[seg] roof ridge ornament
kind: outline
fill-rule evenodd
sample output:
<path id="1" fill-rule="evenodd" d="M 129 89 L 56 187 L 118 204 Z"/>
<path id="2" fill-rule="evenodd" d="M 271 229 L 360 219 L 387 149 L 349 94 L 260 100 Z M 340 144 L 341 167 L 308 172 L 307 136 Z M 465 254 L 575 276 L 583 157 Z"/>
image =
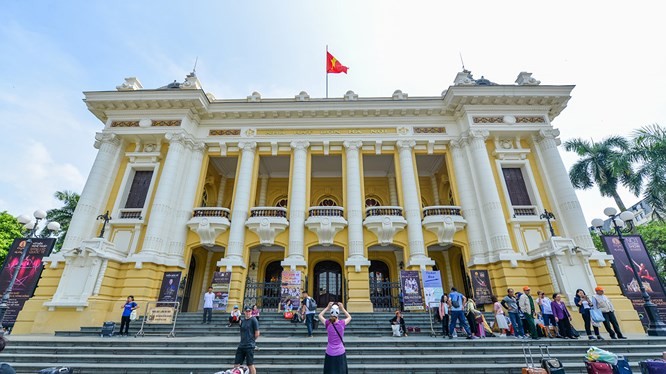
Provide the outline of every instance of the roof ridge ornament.
<path id="1" fill-rule="evenodd" d="M 143 87 L 140 81 L 135 77 L 125 77 L 125 82 L 115 88 L 119 91 L 126 91 L 139 90 L 143 88 Z"/>
<path id="2" fill-rule="evenodd" d="M 355 91 L 349 90 L 345 93 L 344 98 L 344 100 L 347 101 L 357 101 L 358 99 L 358 95 L 353 92 Z"/>
<path id="3" fill-rule="evenodd" d="M 532 73 L 524 72 L 520 72 L 515 82 L 519 85 L 538 85 L 542 82 L 532 77 Z"/>
<path id="4" fill-rule="evenodd" d="M 398 89 L 399 90 L 395 90 L 392 96 L 392 99 L 395 100 L 407 100 L 408 96 L 408 94 L 407 93 L 403 93 L 402 91 Z"/>

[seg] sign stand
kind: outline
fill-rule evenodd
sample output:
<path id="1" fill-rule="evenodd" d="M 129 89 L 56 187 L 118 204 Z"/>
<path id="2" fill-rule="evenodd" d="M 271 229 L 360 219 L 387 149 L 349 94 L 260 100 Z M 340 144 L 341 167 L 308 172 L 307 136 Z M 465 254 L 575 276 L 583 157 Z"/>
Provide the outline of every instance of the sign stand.
<path id="1" fill-rule="evenodd" d="M 159 336 L 163 334 L 146 334 L 144 331 L 145 324 L 171 324 L 172 326 L 171 330 L 167 335 L 167 337 L 175 337 L 175 329 L 177 321 L 177 317 L 180 309 L 180 302 L 151 301 L 146 303 L 146 307 L 140 330 L 136 333 L 135 337 L 142 336 Z M 163 305 L 173 305 L 166 307 Z M 153 308 L 149 308 L 152 304 Z"/>

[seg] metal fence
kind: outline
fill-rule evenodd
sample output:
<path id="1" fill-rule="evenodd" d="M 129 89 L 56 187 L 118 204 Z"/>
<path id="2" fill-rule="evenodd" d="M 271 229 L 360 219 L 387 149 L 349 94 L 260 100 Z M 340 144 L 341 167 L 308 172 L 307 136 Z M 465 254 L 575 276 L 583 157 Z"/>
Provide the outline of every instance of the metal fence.
<path id="1" fill-rule="evenodd" d="M 374 311 L 393 311 L 400 308 L 400 299 L 399 301 L 400 286 L 400 282 L 382 282 L 370 281 L 370 297 Z"/>
<path id="2" fill-rule="evenodd" d="M 281 287 L 281 282 L 258 282 L 248 279 L 245 286 L 245 291 L 243 300 L 243 304 L 251 306 L 256 305 L 262 311 L 277 311 L 279 307 Z"/>

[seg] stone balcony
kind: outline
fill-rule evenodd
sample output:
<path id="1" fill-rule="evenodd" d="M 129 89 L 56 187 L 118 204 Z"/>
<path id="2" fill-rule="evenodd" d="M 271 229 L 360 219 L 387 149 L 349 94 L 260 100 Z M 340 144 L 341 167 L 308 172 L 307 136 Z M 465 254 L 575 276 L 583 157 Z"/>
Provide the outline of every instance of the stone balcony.
<path id="1" fill-rule="evenodd" d="M 376 235 L 380 245 L 385 246 L 392 244 L 395 234 L 405 228 L 407 224 L 407 222 L 403 216 L 403 211 L 402 207 L 394 206 L 376 206 L 366 208 L 366 217 L 363 223 L 365 227 Z"/>
<path id="2" fill-rule="evenodd" d="M 423 209 L 423 219 L 422 223 L 426 230 L 430 231 L 436 234 L 438 239 L 438 243 L 443 246 L 450 246 L 453 242 L 453 238 L 456 232 L 461 230 L 466 226 L 466 222 L 463 218 L 461 208 L 457 206 L 430 206 Z"/>
<path id="3" fill-rule="evenodd" d="M 534 219 L 538 218 L 539 215 L 537 206 L 520 206 L 514 205 L 512 206 L 513 210 L 513 218 L 525 218 Z"/>
<path id="4" fill-rule="evenodd" d="M 306 227 L 317 234 L 321 245 L 326 246 L 333 244 L 335 235 L 345 227 L 347 223 L 343 216 L 344 210 L 342 207 L 332 206 L 329 207 L 321 206 L 310 207 L 308 211 L 308 217 L 305 223 Z"/>
<path id="5" fill-rule="evenodd" d="M 268 246 L 273 245 L 276 236 L 286 230 L 289 225 L 287 218 L 287 212 L 286 208 L 278 207 L 256 207 L 251 209 L 250 216 L 247 220 L 245 225 L 259 236 L 261 245 Z"/>
<path id="6" fill-rule="evenodd" d="M 213 246 L 217 237 L 228 229 L 230 225 L 229 215 L 230 213 L 229 209 L 221 207 L 201 207 L 199 208 L 194 208 L 193 217 L 188 221 L 187 226 L 199 235 L 201 242 L 204 246 Z"/>

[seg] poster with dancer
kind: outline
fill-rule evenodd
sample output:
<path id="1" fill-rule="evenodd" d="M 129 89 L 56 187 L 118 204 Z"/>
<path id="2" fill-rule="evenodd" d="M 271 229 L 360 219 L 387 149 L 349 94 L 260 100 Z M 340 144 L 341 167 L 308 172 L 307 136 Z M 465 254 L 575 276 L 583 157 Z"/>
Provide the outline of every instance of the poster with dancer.
<path id="1" fill-rule="evenodd" d="M 300 306 L 301 284 L 301 271 L 283 271 L 281 277 L 281 288 L 280 301 L 283 305 L 288 299 L 292 299 L 292 305 L 296 306 L 296 307 Z"/>
<path id="2" fill-rule="evenodd" d="M 625 296 L 631 300 L 635 310 L 637 311 L 643 325 L 647 326 L 649 322 L 645 313 L 643 305 L 644 301 L 641 295 L 640 288 L 630 261 L 632 261 L 638 273 L 638 277 L 641 281 L 645 289 L 650 296 L 653 303 L 657 305 L 662 320 L 666 320 L 666 295 L 662 284 L 657 274 L 653 261 L 646 249 L 642 238 L 638 235 L 629 235 L 624 236 L 626 245 L 632 259 L 628 258 L 623 248 L 622 244 L 617 236 L 602 236 L 602 242 L 607 252 L 614 256 L 614 265 L 616 277 Z"/>
<path id="3" fill-rule="evenodd" d="M 489 275 L 487 270 L 471 270 L 470 273 L 472 281 L 473 290 L 474 294 L 474 299 L 477 305 L 492 304 L 492 290 Z"/>
<path id="4" fill-rule="evenodd" d="M 213 310 L 222 311 L 226 311 L 227 309 L 231 278 L 231 272 L 216 272 L 213 274 L 213 278 L 211 286 L 215 295 L 213 302 Z"/>
<path id="5" fill-rule="evenodd" d="M 424 302 L 422 294 L 419 271 L 410 271 L 400 270 L 401 292 L 403 296 L 404 310 L 424 310 Z"/>
<path id="6" fill-rule="evenodd" d="M 8 286 L 14 273 L 18 270 L 17 276 L 12 290 L 8 304 L 9 307 L 4 317 L 3 324 L 5 327 L 13 325 L 25 302 L 33 295 L 42 272 L 43 266 L 43 258 L 50 254 L 55 244 L 55 238 L 32 238 L 32 244 L 21 262 L 21 257 L 28 244 L 27 238 L 18 238 L 14 240 L 7 254 L 4 265 L 0 274 L 0 292 L 4 293 Z"/>
<path id="7" fill-rule="evenodd" d="M 443 294 L 443 290 L 441 277 L 441 273 L 438 271 L 422 271 L 424 296 L 425 300 L 427 306 L 431 308 L 439 306 L 439 303 Z"/>
<path id="8" fill-rule="evenodd" d="M 180 282 L 182 272 L 178 271 L 179 272 L 166 272 L 163 274 L 163 278 L 158 299 L 158 301 L 167 302 L 174 302 L 178 301 L 178 289 Z"/>

